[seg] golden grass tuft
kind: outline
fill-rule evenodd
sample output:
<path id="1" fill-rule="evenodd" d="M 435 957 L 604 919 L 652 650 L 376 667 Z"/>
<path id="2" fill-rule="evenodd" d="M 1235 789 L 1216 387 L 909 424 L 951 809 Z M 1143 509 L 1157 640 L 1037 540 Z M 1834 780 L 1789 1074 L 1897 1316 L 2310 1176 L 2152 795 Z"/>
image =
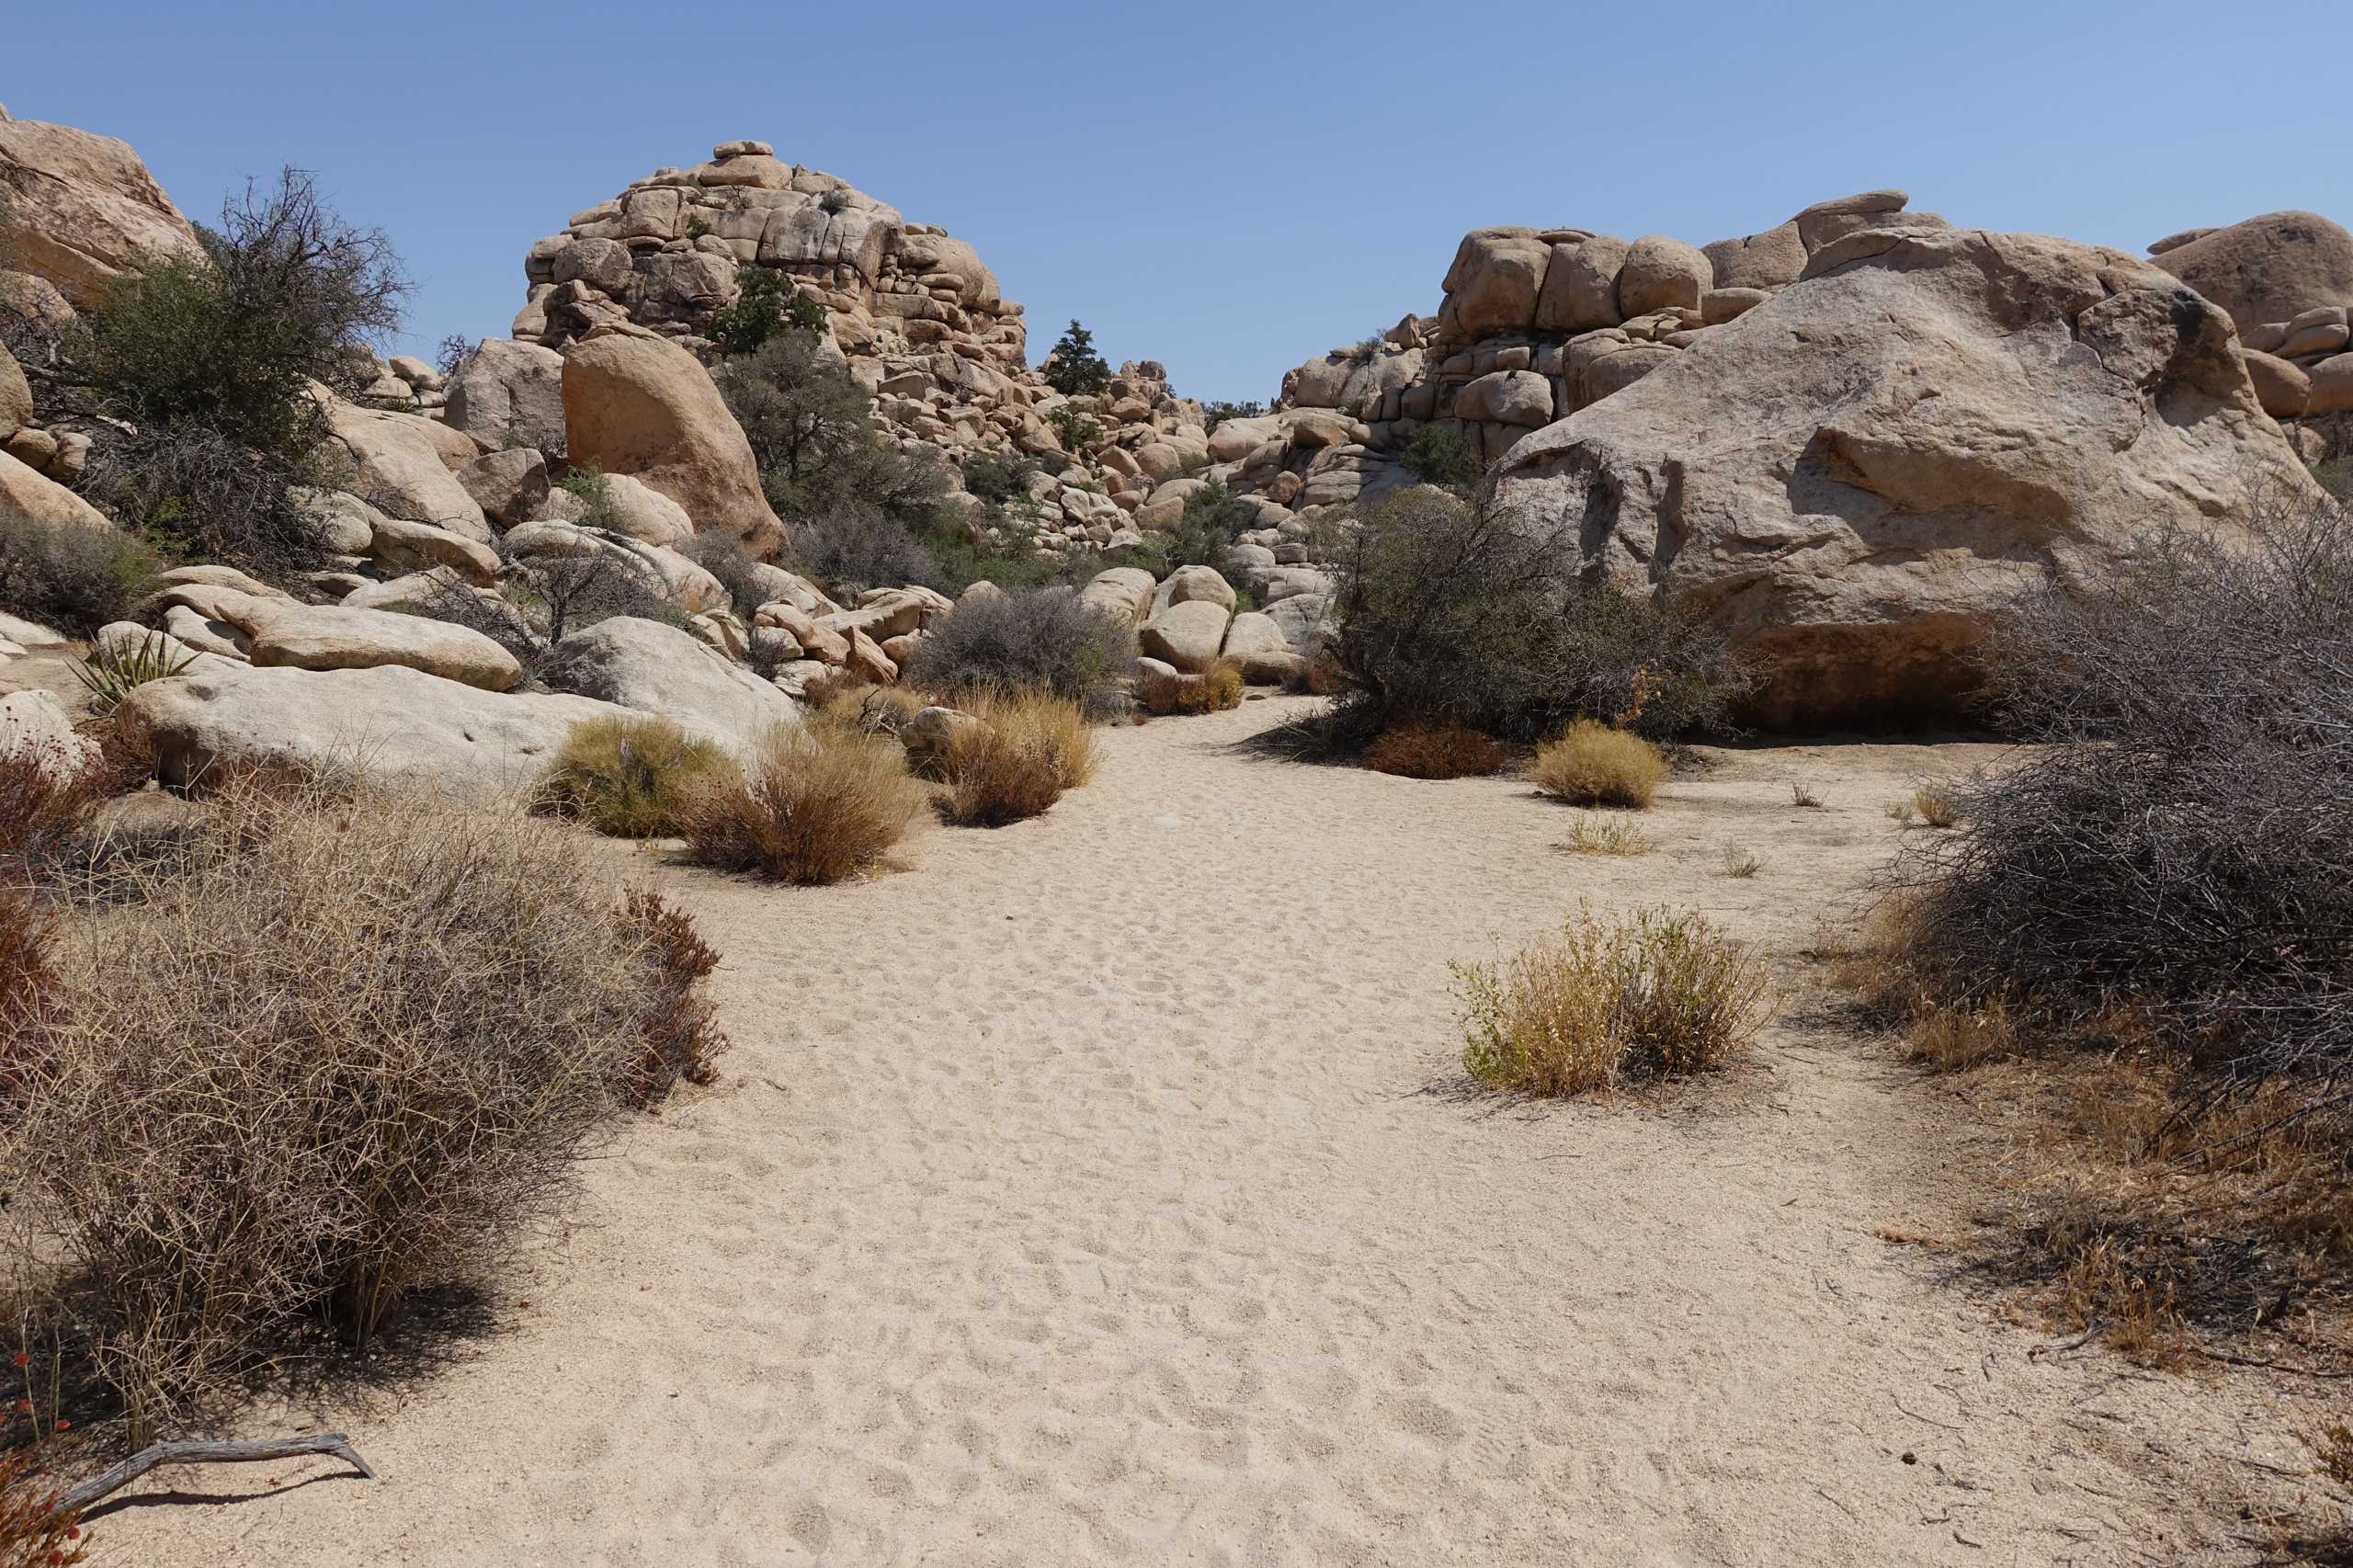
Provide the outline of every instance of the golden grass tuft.
<path id="1" fill-rule="evenodd" d="M 1733 879 L 1745 880 L 1756 877 L 1763 869 L 1766 863 L 1761 857 L 1734 842 L 1727 841 L 1721 848 L 1721 868 L 1724 875 Z"/>
<path id="2" fill-rule="evenodd" d="M 1948 829 L 1955 827 L 1960 821 L 1958 811 L 1949 798 L 1941 792 L 1928 788 L 1915 790 L 1911 803 L 1913 810 L 1922 823 L 1932 828 Z"/>
<path id="3" fill-rule="evenodd" d="M 877 867 L 904 836 L 926 805 L 926 790 L 909 772 L 896 743 L 821 723 L 771 733 L 736 782 L 708 796 L 685 832 L 691 858 L 703 864 L 804 885 L 828 885 Z"/>
<path id="4" fill-rule="evenodd" d="M 642 718 L 602 718 L 576 724 L 539 783 L 536 804 L 544 812 L 575 818 L 601 834 L 635 839 L 681 835 L 706 798 L 740 778 L 734 760 L 719 744 L 689 735 L 670 720 L 650 716 Z"/>
<path id="5" fill-rule="evenodd" d="M 1625 821 L 1587 816 L 1579 819 L 1572 827 L 1568 838 L 1558 847 L 1574 853 L 1614 857 L 1633 857 L 1650 853 L 1654 847 L 1654 842 L 1632 824 Z"/>
<path id="6" fill-rule="evenodd" d="M 1647 808 L 1669 770 L 1657 746 L 1637 735 L 1586 719 L 1574 721 L 1561 737 L 1540 747 L 1528 775 L 1537 790 L 1573 804 Z"/>
<path id="7" fill-rule="evenodd" d="M 1477 731 L 1457 723 L 1406 722 L 1389 729 L 1374 740 L 1364 755 L 1364 766 L 1371 770 L 1410 778 L 1439 780 L 1492 775 L 1502 767 L 1508 754 L 1503 744 Z"/>
<path id="8" fill-rule="evenodd" d="M 1039 815 L 1055 804 L 1066 790 L 1081 787 L 1092 778 L 1100 759 L 1097 743 L 1076 702 L 1039 693 L 973 699 L 966 710 L 981 722 L 953 732 L 937 766 L 949 785 L 941 813 L 958 826 L 998 826 Z"/>
<path id="9" fill-rule="evenodd" d="M 1147 712 L 1158 716 L 1204 714 L 1240 707 L 1246 698 L 1246 687 L 1240 667 L 1222 658 L 1199 674 L 1147 672 L 1137 679 L 1138 698 Z"/>
<path id="10" fill-rule="evenodd" d="M 896 736 L 904 723 L 934 700 L 926 692 L 903 685 L 867 685 L 842 686 L 831 691 L 816 708 L 813 721 L 858 734 Z"/>
<path id="11" fill-rule="evenodd" d="M 1461 1060 L 1468 1074 L 1488 1088 L 1546 1095 L 1572 1095 L 1611 1087 L 1623 1080 L 1689 1074 L 1720 1065 L 1767 1020 L 1772 1011 L 1765 972 L 1753 958 L 1699 915 L 1654 909 L 1612 923 L 1582 910 L 1557 937 L 1540 938 L 1501 964 L 1453 965 L 1466 1044 Z"/>

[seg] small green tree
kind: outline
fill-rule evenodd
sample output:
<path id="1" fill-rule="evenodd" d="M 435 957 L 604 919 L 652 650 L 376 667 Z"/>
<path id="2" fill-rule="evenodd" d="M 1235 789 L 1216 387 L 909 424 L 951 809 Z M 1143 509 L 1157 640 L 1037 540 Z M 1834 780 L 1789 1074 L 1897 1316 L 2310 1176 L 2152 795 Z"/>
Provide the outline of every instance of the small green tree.
<path id="1" fill-rule="evenodd" d="M 1213 432 L 1228 419 L 1245 419 L 1261 417 L 1266 412 L 1264 404 L 1255 400 L 1239 402 L 1224 400 L 1216 400 L 1204 404 L 1206 418 L 1205 430 Z"/>
<path id="2" fill-rule="evenodd" d="M 1460 491 L 1477 483 L 1484 473 L 1484 465 L 1458 431 L 1436 424 L 1424 426 L 1410 438 L 1400 458 L 1401 465 L 1419 483 Z"/>
<path id="3" fill-rule="evenodd" d="M 1165 531 L 1168 542 L 1162 551 L 1170 569 L 1187 565 L 1207 565 L 1222 572 L 1228 569 L 1228 556 L 1240 534 L 1256 525 L 1257 510 L 1251 503 L 1231 494 L 1221 481 L 1212 480 L 1186 496 L 1183 513 L 1176 524 Z"/>
<path id="4" fill-rule="evenodd" d="M 1103 431 L 1099 423 L 1069 405 L 1062 405 L 1051 410 L 1047 416 L 1047 423 L 1053 429 L 1065 450 L 1074 455 L 1082 453 L 1102 438 Z"/>
<path id="5" fill-rule="evenodd" d="M 1093 335 L 1074 318 L 1051 353 L 1044 369 L 1045 380 L 1057 391 L 1071 396 L 1099 392 L 1108 381 L 1111 370 L 1103 358 L 1094 347 Z"/>
<path id="6" fill-rule="evenodd" d="M 751 355 L 783 334 L 794 333 L 815 336 L 826 326 L 826 311 L 819 301 L 801 292 L 787 274 L 776 268 L 753 265 L 739 272 L 740 293 L 736 301 L 715 312 L 706 332 L 722 356 Z"/>

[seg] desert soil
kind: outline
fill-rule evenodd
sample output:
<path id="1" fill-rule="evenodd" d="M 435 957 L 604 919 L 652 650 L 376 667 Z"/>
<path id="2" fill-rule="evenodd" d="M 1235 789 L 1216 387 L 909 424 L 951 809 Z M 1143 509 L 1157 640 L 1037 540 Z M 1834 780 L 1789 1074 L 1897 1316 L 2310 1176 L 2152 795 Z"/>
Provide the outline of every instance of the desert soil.
<path id="1" fill-rule="evenodd" d="M 331 1461 L 161 1472 L 96 1523 L 104 1561 L 176 1564 L 1602 1564 L 2120 1563 L 2253 1561 L 2242 1504 L 2295 1493 L 2301 1449 L 2263 1378 L 2143 1373 L 2095 1346 L 2064 1354 L 1927 1251 L 1874 1233 L 1949 1234 L 1982 1178 L 1983 1132 L 1886 1054 L 1823 1020 L 1801 952 L 1898 840 L 1884 804 L 1991 748 L 1831 745 L 1722 754 L 1642 819 L 1657 851 L 1619 861 L 1556 850 L 1574 814 L 1503 778 L 1436 784 L 1252 758 L 1233 744 L 1301 707 L 1284 699 L 1108 733 L 1100 779 L 1028 824 L 924 835 L 899 872 L 834 890 L 784 891 L 634 862 L 685 899 L 727 962 L 715 982 L 735 1044 L 723 1081 L 625 1131 L 563 1229 L 503 1282 L 483 1333 L 434 1348 L 435 1373 L 253 1415 L 249 1426 L 347 1429 L 382 1478 L 345 1479 Z M 1610 911 L 1662 902 L 1701 910 L 1768 952 L 1791 1001 L 1739 1069 L 1663 1097 L 1531 1105 L 1462 1092 L 1447 964 L 1501 953 L 1586 903 Z M 1765 858 L 1754 879 L 1722 874 L 1728 839 Z M 1825 803 L 1793 807 L 1791 778 Z"/>

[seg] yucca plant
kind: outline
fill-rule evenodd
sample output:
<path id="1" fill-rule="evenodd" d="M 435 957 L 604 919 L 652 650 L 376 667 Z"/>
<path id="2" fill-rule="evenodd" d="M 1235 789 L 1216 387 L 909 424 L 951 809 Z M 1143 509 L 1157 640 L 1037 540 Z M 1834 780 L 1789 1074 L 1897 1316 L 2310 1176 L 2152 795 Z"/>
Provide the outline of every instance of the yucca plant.
<path id="1" fill-rule="evenodd" d="M 135 644 L 121 642 L 98 647 L 87 659 L 73 665 L 74 675 L 91 693 L 95 711 L 108 713 L 133 689 L 151 681 L 180 675 L 194 662 L 194 653 L 175 654 L 175 642 L 161 631 L 149 631 Z"/>

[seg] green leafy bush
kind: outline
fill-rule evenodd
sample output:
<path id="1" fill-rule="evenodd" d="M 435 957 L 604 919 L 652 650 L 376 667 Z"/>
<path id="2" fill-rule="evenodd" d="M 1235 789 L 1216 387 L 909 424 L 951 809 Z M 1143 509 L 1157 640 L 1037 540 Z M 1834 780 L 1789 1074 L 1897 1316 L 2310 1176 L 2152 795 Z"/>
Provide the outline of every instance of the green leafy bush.
<path id="1" fill-rule="evenodd" d="M 1409 440 L 1400 456 L 1401 466 L 1420 483 L 1459 489 L 1475 485 L 1483 475 L 1485 466 L 1457 428 L 1435 424 L 1422 426 Z"/>
<path id="2" fill-rule="evenodd" d="M 1185 565 L 1207 565 L 1222 572 L 1231 568 L 1230 555 L 1241 533 L 1258 527 L 1258 509 L 1250 502 L 1231 493 L 1222 481 L 1212 479 L 1186 496 L 1181 517 L 1160 533 L 1159 554 L 1164 566 L 1160 574 Z"/>
<path id="3" fill-rule="evenodd" d="M 752 355 L 769 342 L 790 332 L 815 336 L 827 325 L 824 304 L 801 293 L 786 272 L 756 264 L 738 269 L 739 293 L 736 301 L 714 312 L 705 330 L 720 356 Z"/>

